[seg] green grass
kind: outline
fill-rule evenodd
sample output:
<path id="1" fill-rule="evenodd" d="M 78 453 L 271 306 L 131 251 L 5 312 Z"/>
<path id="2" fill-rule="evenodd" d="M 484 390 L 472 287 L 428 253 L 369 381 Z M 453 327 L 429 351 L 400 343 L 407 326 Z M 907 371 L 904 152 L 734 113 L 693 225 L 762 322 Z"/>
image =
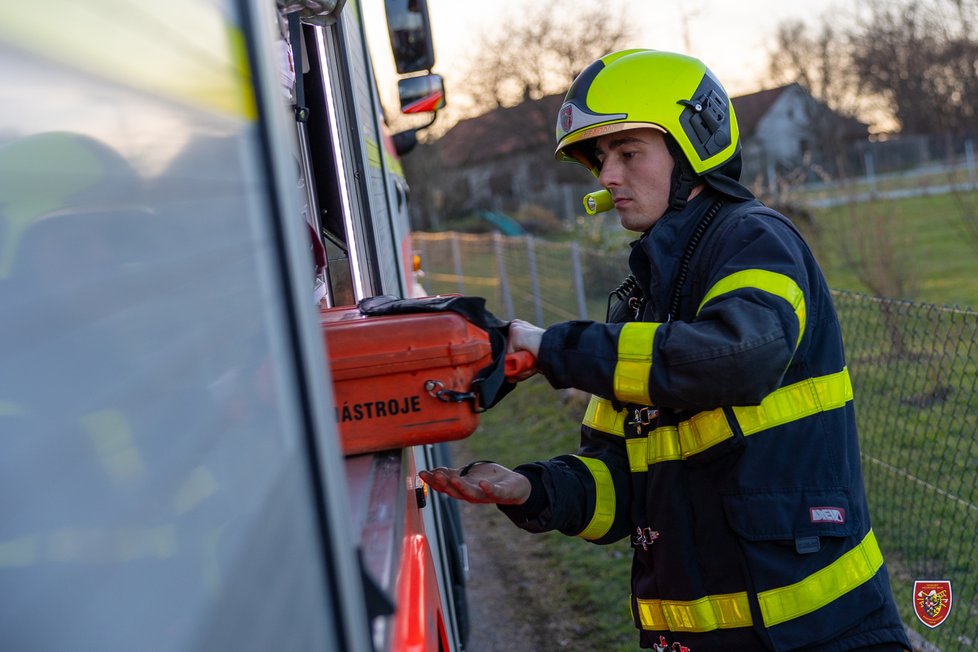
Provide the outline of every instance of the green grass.
<path id="1" fill-rule="evenodd" d="M 889 255 L 894 261 L 888 276 L 902 276 L 905 280 L 904 291 L 884 296 L 940 305 L 978 307 L 978 193 L 972 192 L 897 200 L 875 201 L 814 211 L 816 229 L 804 228 L 831 287 L 873 294 L 863 275 L 846 262 L 845 249 L 858 253 L 857 262 L 871 268 L 876 261 Z"/>
<path id="2" fill-rule="evenodd" d="M 854 196 L 863 193 L 922 188 L 930 188 L 950 184 L 960 184 L 973 183 L 974 179 L 969 174 L 967 169 L 963 168 L 949 171 L 938 171 L 922 174 L 912 172 L 906 173 L 886 173 L 878 175 L 872 185 L 865 179 L 860 179 L 854 182 L 821 187 L 819 186 L 803 187 L 793 190 L 794 194 L 803 199 L 817 199 L 832 198 L 842 195 Z"/>

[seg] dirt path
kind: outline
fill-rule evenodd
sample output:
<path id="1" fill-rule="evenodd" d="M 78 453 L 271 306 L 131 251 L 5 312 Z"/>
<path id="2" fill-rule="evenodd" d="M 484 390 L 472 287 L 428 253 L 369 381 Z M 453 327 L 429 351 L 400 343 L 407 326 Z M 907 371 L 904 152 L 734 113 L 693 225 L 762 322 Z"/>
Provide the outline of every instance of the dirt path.
<path id="1" fill-rule="evenodd" d="M 517 529 L 494 506 L 461 504 L 461 512 L 470 565 L 467 590 L 471 628 L 467 652 L 518 652 L 534 650 L 572 650 L 574 640 L 570 625 L 560 616 L 561 596 L 549 595 L 547 578 L 557 569 L 550 568 L 541 554 L 538 538 Z"/>
<path id="2" fill-rule="evenodd" d="M 498 528 L 505 526 L 495 508 L 478 505 L 462 504 L 461 510 L 469 560 L 469 571 L 467 593 L 471 626 L 467 652 L 509 652 L 522 649 L 547 649 L 542 646 L 541 633 L 528 621 L 526 611 L 515 597 L 516 592 L 508 579 L 513 573 L 506 563 L 499 564 L 505 546 L 500 547 Z"/>
<path id="3" fill-rule="evenodd" d="M 551 587 L 553 580 L 544 558 L 541 536 L 532 535 L 517 528 L 494 506 L 459 503 L 469 556 L 469 574 L 467 590 L 471 625 L 467 652 L 521 652 L 525 650 L 575 650 L 577 639 L 574 630 L 574 619 L 561 611 L 567 607 L 558 595 L 553 597 Z M 458 453 L 460 460 L 465 454 Z"/>

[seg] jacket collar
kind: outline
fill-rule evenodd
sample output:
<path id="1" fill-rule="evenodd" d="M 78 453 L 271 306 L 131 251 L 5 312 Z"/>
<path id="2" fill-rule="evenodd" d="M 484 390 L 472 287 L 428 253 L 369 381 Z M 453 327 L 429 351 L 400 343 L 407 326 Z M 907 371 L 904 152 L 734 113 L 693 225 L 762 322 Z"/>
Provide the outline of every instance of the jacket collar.
<path id="1" fill-rule="evenodd" d="M 637 279 L 649 303 L 652 318 L 662 322 L 667 318 L 668 304 L 677 267 L 692 233 L 700 219 L 719 196 L 716 192 L 706 187 L 680 211 L 668 211 L 632 245 L 629 263 L 630 271 Z"/>

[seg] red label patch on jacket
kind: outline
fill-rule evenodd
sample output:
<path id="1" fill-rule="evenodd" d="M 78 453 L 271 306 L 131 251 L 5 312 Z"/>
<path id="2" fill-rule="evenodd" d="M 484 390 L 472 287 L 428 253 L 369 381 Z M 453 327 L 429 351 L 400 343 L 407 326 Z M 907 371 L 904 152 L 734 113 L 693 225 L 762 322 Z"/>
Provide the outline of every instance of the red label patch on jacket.
<path id="1" fill-rule="evenodd" d="M 658 644 L 653 644 L 653 649 L 657 652 L 692 652 L 691 648 L 683 645 L 677 641 L 670 646 L 665 637 L 660 635 Z"/>
<path id="2" fill-rule="evenodd" d="M 845 523 L 845 509 L 837 507 L 810 507 L 810 519 L 812 524 L 821 523 L 836 523 L 841 524 Z"/>
<path id="3" fill-rule="evenodd" d="M 929 628 L 934 628 L 943 623 L 948 616 L 952 605 L 952 596 L 950 580 L 915 580 L 913 594 L 914 611 L 919 620 Z"/>

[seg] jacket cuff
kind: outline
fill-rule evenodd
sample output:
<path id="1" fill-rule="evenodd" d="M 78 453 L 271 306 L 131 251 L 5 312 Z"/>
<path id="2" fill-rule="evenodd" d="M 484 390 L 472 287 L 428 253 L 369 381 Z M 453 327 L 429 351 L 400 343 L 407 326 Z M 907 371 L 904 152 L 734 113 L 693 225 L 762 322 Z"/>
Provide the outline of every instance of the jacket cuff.
<path id="1" fill-rule="evenodd" d="M 544 332 L 539 351 L 538 364 L 543 374 L 554 389 L 563 389 L 572 386 L 571 372 L 566 363 L 567 351 L 575 351 L 584 330 L 591 322 L 571 321 L 553 325 Z"/>
<path id="2" fill-rule="evenodd" d="M 520 505 L 496 505 L 499 509 L 519 527 L 523 527 L 529 523 L 538 521 L 543 513 L 549 506 L 549 499 L 541 478 L 531 465 L 522 465 L 513 470 L 527 478 L 531 486 L 530 495 L 526 502 Z"/>

